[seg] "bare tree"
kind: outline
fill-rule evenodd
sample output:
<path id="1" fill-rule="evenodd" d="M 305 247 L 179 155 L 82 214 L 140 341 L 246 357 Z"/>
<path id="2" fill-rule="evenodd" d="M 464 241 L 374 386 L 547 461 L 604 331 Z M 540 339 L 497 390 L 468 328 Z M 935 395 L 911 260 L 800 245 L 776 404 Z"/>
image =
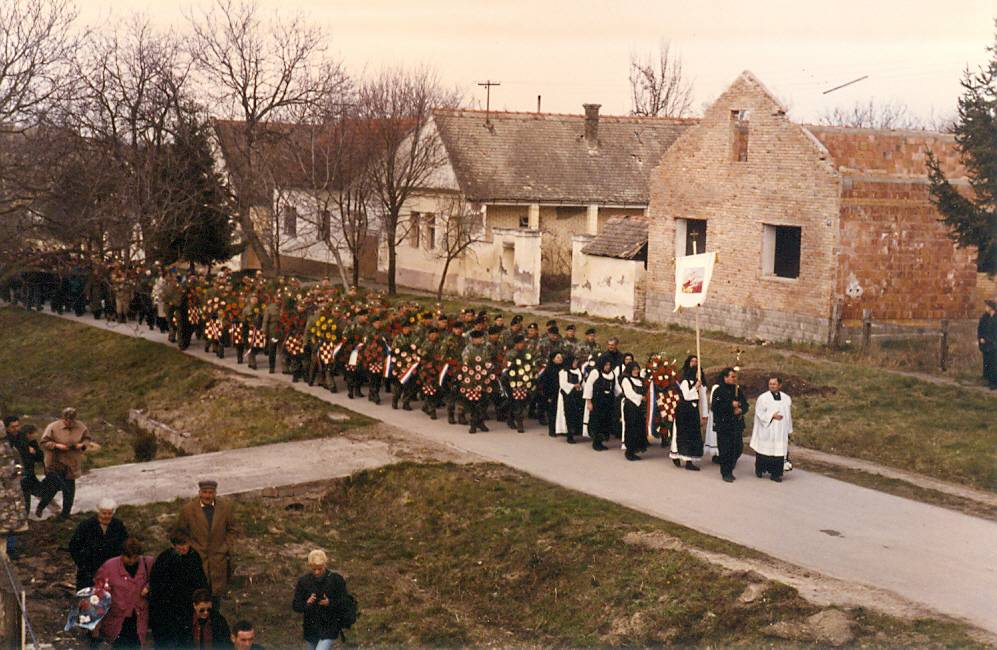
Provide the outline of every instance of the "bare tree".
<path id="1" fill-rule="evenodd" d="M 437 221 L 434 227 L 443 229 L 440 235 L 432 242 L 437 258 L 444 261 L 437 290 L 437 300 L 441 302 L 447 276 L 452 263 L 466 255 L 473 254 L 473 245 L 485 240 L 485 233 L 480 206 L 469 203 L 463 195 L 452 195 L 440 200 L 440 206 L 434 217 Z"/>
<path id="2" fill-rule="evenodd" d="M 309 74 L 325 51 L 325 35 L 319 28 L 307 25 L 299 15 L 285 20 L 276 15 L 272 20 L 263 20 L 254 0 L 215 0 L 214 6 L 199 16 L 190 18 L 193 34 L 191 53 L 214 100 L 243 122 L 239 145 L 246 164 L 237 194 L 238 217 L 244 239 L 255 253 L 264 269 L 273 269 L 276 263 L 259 236 L 252 214 L 251 198 L 248 190 L 260 180 L 256 154 L 257 140 L 268 123 L 282 118 L 293 108 L 316 102 L 325 94 L 322 79 Z"/>
<path id="3" fill-rule="evenodd" d="M 368 169 L 370 191 L 388 251 L 388 293 L 396 294 L 396 249 L 408 233 L 408 226 L 400 223 L 400 216 L 404 203 L 420 190 L 426 188 L 432 176 L 446 164 L 447 154 L 438 134 L 432 126 L 432 112 L 435 107 L 454 107 L 460 103 L 459 93 L 442 89 L 434 72 L 425 68 L 408 70 L 398 68 L 385 70 L 365 80 L 360 86 L 358 96 L 360 116 L 372 147 L 372 163 Z"/>
<path id="4" fill-rule="evenodd" d="M 907 105 L 900 102 L 877 103 L 874 99 L 870 99 L 866 102 L 859 101 L 850 107 L 837 107 L 826 110 L 818 117 L 818 123 L 827 126 L 836 126 L 856 128 L 891 129 L 915 129 L 924 128 L 923 123 L 912 113 Z"/>
<path id="5" fill-rule="evenodd" d="M 682 117 L 690 113 L 693 103 L 693 83 L 685 78 L 681 56 L 672 54 L 669 42 L 663 41 L 659 46 L 657 53 L 631 54 L 629 77 L 632 99 L 631 115 L 646 116 Z"/>

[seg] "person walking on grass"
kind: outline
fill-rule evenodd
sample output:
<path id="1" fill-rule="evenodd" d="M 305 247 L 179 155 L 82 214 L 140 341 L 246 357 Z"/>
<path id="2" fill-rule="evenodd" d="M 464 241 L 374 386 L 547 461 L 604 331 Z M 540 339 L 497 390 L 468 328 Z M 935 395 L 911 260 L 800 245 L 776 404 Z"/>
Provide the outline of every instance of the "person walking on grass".
<path id="1" fill-rule="evenodd" d="M 69 551 L 77 568 L 76 583 L 77 590 L 93 586 L 95 574 L 106 561 L 122 554 L 124 542 L 129 537 L 126 527 L 120 519 L 114 516 L 117 506 L 116 502 L 110 498 L 103 498 L 98 502 L 96 514 L 80 523 L 77 527 L 69 543 Z"/>
<path id="2" fill-rule="evenodd" d="M 88 429 L 83 423 L 78 421 L 76 409 L 69 407 L 63 409 L 61 418 L 47 426 L 40 440 L 40 445 L 44 451 L 46 476 L 40 489 L 40 501 L 36 509 L 36 516 L 40 517 L 57 492 L 62 492 L 63 498 L 61 518 L 66 519 L 70 515 L 75 496 L 75 482 L 81 476 L 83 455 L 91 444 L 91 440 Z"/>
<path id="3" fill-rule="evenodd" d="M 977 334 L 979 348 L 982 354 L 983 366 L 983 376 L 991 390 L 997 390 L 997 302 L 987 299 L 985 313 L 979 318 Z"/>
<path id="4" fill-rule="evenodd" d="M 350 599 L 344 578 L 340 575 L 328 569 L 328 558 L 324 551 L 317 549 L 310 552 L 307 557 L 308 573 L 300 577 L 295 586 L 291 609 L 303 615 L 303 635 L 308 650 L 330 650 L 340 635 L 342 628 L 342 619 Z"/>
<path id="5" fill-rule="evenodd" d="M 100 568 L 94 578 L 94 585 L 104 585 L 111 595 L 111 607 L 99 626 L 100 636 L 115 648 L 139 649 L 144 645 L 148 631 L 149 609 L 147 599 L 152 558 L 142 554 L 142 544 L 133 538 L 127 538 L 122 546 L 121 554 L 106 561 Z"/>

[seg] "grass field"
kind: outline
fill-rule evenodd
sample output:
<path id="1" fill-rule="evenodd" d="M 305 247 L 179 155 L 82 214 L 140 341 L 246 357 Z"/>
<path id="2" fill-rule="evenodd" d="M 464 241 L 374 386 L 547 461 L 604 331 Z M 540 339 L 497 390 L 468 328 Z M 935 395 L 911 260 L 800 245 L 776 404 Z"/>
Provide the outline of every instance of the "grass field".
<path id="1" fill-rule="evenodd" d="M 367 419 L 286 387 L 260 386 L 184 354 L 175 349 L 56 318 L 12 308 L 2 308 L 0 316 L 0 411 L 25 416 L 41 428 L 58 416 L 63 406 L 74 405 L 102 448 L 99 453 L 86 457 L 92 468 L 133 461 L 132 436 L 127 430 L 128 409 L 142 408 L 176 428 L 196 434 L 206 451 L 336 435 L 349 428 L 371 422 Z M 349 417 L 333 421 L 329 414 L 343 414 Z M 161 449 L 160 456 L 171 452 Z"/>
<path id="2" fill-rule="evenodd" d="M 784 584 L 771 583 L 754 603 L 739 602 L 739 596 L 760 577 L 740 572 L 724 572 L 683 550 L 653 550 L 624 543 L 624 535 L 636 531 L 674 535 L 691 545 L 733 555 L 746 553 L 744 549 L 592 497 L 572 492 L 498 465 L 404 464 L 358 474 L 337 482 L 318 498 L 290 502 L 239 501 L 238 516 L 249 543 L 237 544 L 237 583 L 221 610 L 231 621 L 246 617 L 258 625 L 260 642 L 271 648 L 300 647 L 300 620 L 289 608 L 295 578 L 305 572 L 304 559 L 310 548 L 325 548 L 359 601 L 360 619 L 347 638 L 357 645 L 568 647 L 669 645 L 711 647 L 790 646 L 787 641 L 769 636 L 765 626 L 780 621 L 796 621 L 820 611 Z M 974 646 L 961 625 L 935 620 L 901 621 L 862 610 L 850 610 L 856 646 Z M 133 533 L 145 538 L 149 553 L 165 548 L 164 532 L 180 504 L 122 508 L 119 514 Z M 53 550 L 68 538 L 74 522 L 32 522 L 32 554 L 48 551 L 68 576 L 68 557 Z M 60 605 L 57 588 L 39 588 L 32 613 L 52 639 L 62 623 L 49 612 Z M 74 642 L 63 636 L 57 647 L 72 647 Z"/>
<path id="3" fill-rule="evenodd" d="M 932 383 L 856 362 L 845 354 L 833 353 L 827 360 L 810 358 L 822 351 L 808 347 L 796 353 L 715 335 L 703 339 L 701 346 L 704 368 L 718 368 L 735 364 L 737 350 L 742 350 L 741 367 L 763 373 L 774 372 L 798 376 L 816 387 L 835 388 L 834 394 L 794 395 L 794 441 L 805 446 L 837 454 L 851 456 L 997 492 L 997 394 Z M 622 350 L 632 352 L 642 364 L 653 352 L 663 352 L 680 363 L 696 350 L 694 333 L 681 328 L 640 329 L 604 320 L 596 325 L 602 346 L 610 336 L 619 336 Z M 524 313 L 543 328 L 548 316 L 505 310 L 507 324 L 512 313 Z M 559 317 L 560 325 L 577 322 L 579 338 L 589 325 L 575 318 Z M 454 314 L 466 303 L 446 301 L 443 308 Z M 432 299 L 419 296 L 405 296 L 427 304 L 436 304 Z M 489 306 L 488 313 L 495 313 L 494 306 Z"/>

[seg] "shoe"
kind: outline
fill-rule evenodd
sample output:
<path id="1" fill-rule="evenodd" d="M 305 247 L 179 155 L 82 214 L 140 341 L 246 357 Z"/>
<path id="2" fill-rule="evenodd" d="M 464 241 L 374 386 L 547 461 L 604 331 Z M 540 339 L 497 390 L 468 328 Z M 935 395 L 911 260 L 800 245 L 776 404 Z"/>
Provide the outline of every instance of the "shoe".
<path id="1" fill-rule="evenodd" d="M 764 477 L 764 472 L 759 471 L 755 471 L 755 476 L 760 479 Z"/>
<path id="2" fill-rule="evenodd" d="M 629 451 L 627 451 L 626 453 L 625 451 L 625 456 L 626 460 L 631 461 L 638 461 L 642 459 L 633 452 Z"/>
<path id="3" fill-rule="evenodd" d="M 576 441 L 573 435 L 569 434 L 566 439 L 567 444 L 574 444 L 577 442 Z"/>
<path id="4" fill-rule="evenodd" d="M 488 432 L 489 428 L 482 422 L 481 421 L 478 425 L 478 429 L 483 432 Z"/>
<path id="5" fill-rule="evenodd" d="M 403 402 L 402 405 L 402 410 L 407 411 L 412 411 L 412 409 L 409 403 L 407 402 Z"/>
<path id="6" fill-rule="evenodd" d="M 466 420 L 466 416 L 463 412 L 459 414 L 457 418 L 457 422 L 462 425 L 467 425 L 468 423 L 467 418 Z"/>
<path id="7" fill-rule="evenodd" d="M 557 433 L 548 431 L 548 436 L 551 437 L 557 437 Z"/>
<path id="8" fill-rule="evenodd" d="M 521 433 L 525 433 L 525 431 L 524 420 L 521 418 L 517 420 L 517 424 L 516 428 L 517 432 Z"/>
<path id="9" fill-rule="evenodd" d="M 398 410 L 398 402 L 397 398 L 393 398 L 391 402 L 391 408 L 394 410 Z"/>
<path id="10" fill-rule="evenodd" d="M 435 408 L 428 410 L 428 413 L 431 420 L 436 420 L 438 419 L 437 412 Z"/>
<path id="11" fill-rule="evenodd" d="M 515 430 L 516 428 L 516 424 L 514 420 L 513 419 L 509 419 L 505 421 L 509 429 Z"/>
<path id="12" fill-rule="evenodd" d="M 714 455 L 711 459 L 711 462 L 715 464 L 720 464 L 720 461 L 719 456 Z"/>
<path id="13" fill-rule="evenodd" d="M 452 411 L 448 411 L 447 418 L 448 423 L 452 425 L 456 423 L 456 419 L 453 412 Z"/>
<path id="14" fill-rule="evenodd" d="M 726 475 L 728 476 L 723 476 L 722 479 L 725 482 L 730 483 L 734 482 L 735 478 L 731 475 Z"/>
<path id="15" fill-rule="evenodd" d="M 672 459 L 673 464 L 677 467 L 681 467 L 681 460 L 676 458 L 677 459 Z"/>
<path id="16" fill-rule="evenodd" d="M 780 483 L 784 480 L 781 476 L 773 476 L 769 479 L 775 482 Z"/>
<path id="17" fill-rule="evenodd" d="M 700 471 L 700 468 L 696 465 L 691 462 L 692 461 L 687 461 L 685 465 L 685 469 L 692 471 Z"/>
<path id="18" fill-rule="evenodd" d="M 592 447 L 594 450 L 599 451 L 607 450 L 608 448 L 600 442 L 593 442 Z"/>
<path id="19" fill-rule="evenodd" d="M 469 434 L 475 434 L 477 431 L 477 429 L 475 425 L 473 424 L 471 424 L 469 428 Z"/>

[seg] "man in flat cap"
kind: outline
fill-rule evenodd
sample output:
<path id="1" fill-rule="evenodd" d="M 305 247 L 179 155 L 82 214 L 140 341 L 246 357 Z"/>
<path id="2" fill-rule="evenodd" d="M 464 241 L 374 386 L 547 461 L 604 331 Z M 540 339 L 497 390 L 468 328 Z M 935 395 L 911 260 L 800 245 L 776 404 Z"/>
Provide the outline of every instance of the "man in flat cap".
<path id="1" fill-rule="evenodd" d="M 226 590 L 233 570 L 232 553 L 235 542 L 236 530 L 233 504 L 230 500 L 217 496 L 217 480 L 201 480 L 198 484 L 198 497 L 190 501 L 181 508 L 176 527 L 184 530 L 190 537 L 191 546 L 200 554 L 212 594 L 216 599 L 221 597 Z"/>
<path id="2" fill-rule="evenodd" d="M 39 442 L 44 452 L 44 460 L 46 476 L 40 488 L 40 500 L 36 509 L 36 516 L 40 517 L 57 492 L 62 491 L 63 501 L 60 517 L 64 519 L 70 516 L 75 495 L 75 482 L 82 474 L 82 462 L 84 453 L 91 444 L 91 440 L 87 427 L 77 420 L 77 413 L 74 408 L 68 407 L 63 409 L 61 418 L 49 424 L 46 428 Z"/>

